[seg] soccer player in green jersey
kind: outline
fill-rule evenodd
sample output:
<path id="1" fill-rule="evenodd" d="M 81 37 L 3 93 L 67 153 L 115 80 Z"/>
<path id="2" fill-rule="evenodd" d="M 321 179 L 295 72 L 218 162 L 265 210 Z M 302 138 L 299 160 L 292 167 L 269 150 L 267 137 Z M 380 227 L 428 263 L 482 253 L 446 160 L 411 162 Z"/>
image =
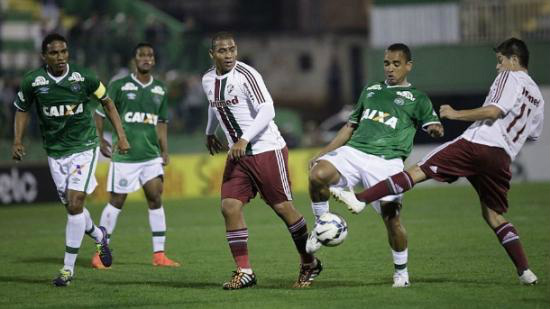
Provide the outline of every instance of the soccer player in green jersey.
<path id="1" fill-rule="evenodd" d="M 100 100 L 119 137 L 118 148 L 120 154 L 126 153 L 130 147 L 122 127 L 119 115 L 112 101 L 106 94 L 106 89 L 97 77 L 89 70 L 68 62 L 69 55 L 66 38 L 58 34 L 50 34 L 42 41 L 42 58 L 45 63 L 44 67 L 28 72 L 23 78 L 19 92 L 14 104 L 16 108 L 12 154 L 13 159 L 20 161 L 26 153 L 22 142 L 25 130 L 30 116 L 29 112 L 33 104 L 36 106 L 44 147 L 47 153 L 50 170 L 60 198 L 68 213 L 66 228 L 66 245 L 64 266 L 53 282 L 57 286 L 67 286 L 73 278 L 75 262 L 84 234 L 89 234 L 97 243 L 98 253 L 104 264 L 112 264 L 112 258 L 107 242 L 107 231 L 102 227 L 98 228 L 93 224 L 90 214 L 84 206 L 86 195 L 92 193 L 97 185 L 94 173 L 97 165 L 98 151 L 98 140 L 93 118 L 93 105 L 89 97 L 92 95 Z"/>
<path id="2" fill-rule="evenodd" d="M 118 216 L 122 209 L 128 193 L 136 191 L 143 187 L 149 210 L 149 221 L 152 232 L 153 254 L 152 265 L 157 266 L 177 267 L 181 264 L 168 258 L 164 253 L 166 227 L 165 214 L 161 197 L 163 189 L 163 166 L 169 163 L 167 135 L 167 93 L 165 85 L 160 81 L 152 76 L 151 72 L 155 64 L 155 56 L 153 46 L 147 43 L 140 43 L 134 49 L 135 72 L 121 79 L 112 82 L 108 88 L 108 94 L 113 99 L 118 110 L 122 116 L 122 123 L 129 140 L 132 144 L 132 149 L 124 154 L 111 154 L 108 143 L 103 139 L 103 119 L 104 115 L 100 110 L 96 111 L 96 123 L 100 137 L 101 150 L 104 155 L 111 158 L 107 187 L 110 194 L 110 200 L 103 210 L 100 225 L 105 227 L 110 238 L 114 230 Z M 99 269 L 106 268 L 97 253 L 92 260 L 92 266 Z"/>
<path id="3" fill-rule="evenodd" d="M 350 201 L 342 197 L 343 188 L 351 188 L 359 184 L 366 188 L 404 169 L 403 161 L 410 154 L 416 130 L 420 127 L 425 130 L 433 137 L 443 136 L 443 128 L 426 94 L 416 89 L 406 79 L 413 66 L 410 49 L 405 45 L 398 43 L 388 47 L 384 55 L 384 65 L 385 81 L 372 84 L 364 89 L 347 124 L 342 127 L 335 138 L 312 160 L 309 178 L 309 188 L 313 211 L 317 219 L 329 210 L 329 197 L 332 192 L 335 198 L 347 203 L 363 204 L 355 199 Z M 410 285 L 407 267 L 407 236 L 399 217 L 402 195 L 393 195 L 372 203 L 373 208 L 381 215 L 387 230 L 395 268 L 393 287 L 406 287 Z M 313 233 L 308 237 L 307 248 L 309 252 L 316 252 L 321 246 Z"/>

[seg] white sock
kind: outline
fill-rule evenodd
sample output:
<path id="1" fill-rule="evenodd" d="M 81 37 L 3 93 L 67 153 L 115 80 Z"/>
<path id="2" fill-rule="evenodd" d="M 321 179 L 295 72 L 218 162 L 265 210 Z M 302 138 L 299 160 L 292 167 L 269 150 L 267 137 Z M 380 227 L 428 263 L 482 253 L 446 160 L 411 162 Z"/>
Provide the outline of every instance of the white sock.
<path id="1" fill-rule="evenodd" d="M 69 269 L 74 276 L 74 267 L 78 252 L 82 242 L 85 231 L 86 223 L 86 219 L 84 213 L 80 213 L 82 214 L 72 215 L 68 214 L 68 218 L 66 226 L 66 248 L 64 260 L 64 269 Z"/>
<path id="2" fill-rule="evenodd" d="M 408 259 L 408 249 L 399 252 L 395 251 L 392 248 L 392 255 L 395 268 L 396 266 L 395 271 L 399 273 L 408 271 L 406 266 Z M 405 264 L 404 268 L 400 268 L 398 267 L 403 267 Z"/>
<path id="3" fill-rule="evenodd" d="M 96 243 L 102 242 L 101 241 L 103 237 L 103 234 L 99 228 L 94 224 L 91 218 L 91 216 L 87 208 L 83 208 L 83 213 L 85 217 L 86 223 L 85 229 L 86 233 L 87 234 L 94 239 Z"/>
<path id="4" fill-rule="evenodd" d="M 312 209 L 316 219 L 316 221 L 318 220 L 320 216 L 328 212 L 329 212 L 329 202 L 328 200 L 326 201 L 316 202 L 312 202 L 311 205 Z"/>
<path id="5" fill-rule="evenodd" d="M 110 243 L 110 236 L 113 232 L 115 228 L 118 216 L 120 214 L 121 210 L 113 206 L 109 203 L 108 203 L 103 210 L 101 216 L 100 222 L 100 226 L 102 226 L 106 228 Z"/>
<path id="6" fill-rule="evenodd" d="M 157 209 L 149 209 L 149 221 L 153 237 L 152 236 L 153 248 L 153 252 L 164 251 L 165 244 L 165 240 L 166 226 L 164 209 L 161 205 L 161 207 Z"/>

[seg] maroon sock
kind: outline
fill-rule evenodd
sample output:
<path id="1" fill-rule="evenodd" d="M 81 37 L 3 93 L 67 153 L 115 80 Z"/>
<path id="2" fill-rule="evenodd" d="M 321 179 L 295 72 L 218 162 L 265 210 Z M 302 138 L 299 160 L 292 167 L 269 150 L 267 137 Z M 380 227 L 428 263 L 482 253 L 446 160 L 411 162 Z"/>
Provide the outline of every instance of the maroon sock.
<path id="1" fill-rule="evenodd" d="M 307 229 L 307 225 L 305 219 L 302 217 L 294 223 L 288 226 L 288 229 L 292 237 L 296 247 L 300 255 L 302 264 L 308 264 L 314 262 L 314 256 L 306 252 L 306 244 L 308 236 Z"/>
<path id="2" fill-rule="evenodd" d="M 514 226 L 510 223 L 507 222 L 500 225 L 494 229 L 496 235 L 504 248 L 516 267 L 518 275 L 522 274 L 524 270 L 528 269 L 528 265 L 527 258 L 525 254 L 517 232 Z"/>
<path id="3" fill-rule="evenodd" d="M 414 186 L 414 183 L 411 176 L 407 171 L 403 171 L 390 177 L 359 193 L 356 196 L 358 200 L 368 203 L 378 200 L 383 197 L 390 195 L 400 194 L 409 190 Z"/>
<path id="4" fill-rule="evenodd" d="M 238 230 L 226 231 L 226 236 L 229 246 L 237 267 L 242 268 L 251 268 L 248 255 L 247 241 L 248 239 L 248 228 Z"/>

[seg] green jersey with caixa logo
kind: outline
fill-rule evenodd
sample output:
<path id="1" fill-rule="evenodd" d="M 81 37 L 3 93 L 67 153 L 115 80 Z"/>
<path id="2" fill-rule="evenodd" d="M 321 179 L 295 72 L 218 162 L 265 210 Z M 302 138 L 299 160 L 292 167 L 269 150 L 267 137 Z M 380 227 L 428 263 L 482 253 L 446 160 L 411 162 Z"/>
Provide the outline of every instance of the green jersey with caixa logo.
<path id="1" fill-rule="evenodd" d="M 348 121 L 358 125 L 350 139 L 346 144 L 366 153 L 382 157 L 386 159 L 400 158 L 405 159 L 411 152 L 415 134 L 418 128 L 425 128 L 431 124 L 440 123 L 438 116 L 434 111 L 431 101 L 426 94 L 410 86 L 388 86 L 383 81 L 366 87 L 363 91 Z"/>
<path id="2" fill-rule="evenodd" d="M 113 81 L 108 87 L 108 95 L 114 102 L 120 115 L 123 127 L 131 148 L 126 154 L 121 154 L 117 152 L 113 153 L 112 162 L 141 162 L 151 160 L 160 157 L 160 148 L 157 131 L 157 126 L 158 122 L 167 122 L 167 92 L 164 84 L 160 81 L 151 77 L 150 82 L 144 84 L 139 81 L 134 74 L 132 74 L 121 79 Z M 113 137 L 113 143 L 117 142 L 117 137 Z M 98 109 L 98 114 L 103 115 L 102 111 Z"/>
<path id="3" fill-rule="evenodd" d="M 57 77 L 50 74 L 45 66 L 29 72 L 24 76 L 14 104 L 17 109 L 24 112 L 28 112 L 34 104 L 36 108 L 44 147 L 48 156 L 57 158 L 80 152 L 97 147 L 98 141 L 93 115 L 97 103 L 89 98 L 92 94 L 99 99 L 105 96 L 106 90 L 95 74 L 85 68 L 72 64 L 68 64 L 68 70 L 64 75 Z"/>

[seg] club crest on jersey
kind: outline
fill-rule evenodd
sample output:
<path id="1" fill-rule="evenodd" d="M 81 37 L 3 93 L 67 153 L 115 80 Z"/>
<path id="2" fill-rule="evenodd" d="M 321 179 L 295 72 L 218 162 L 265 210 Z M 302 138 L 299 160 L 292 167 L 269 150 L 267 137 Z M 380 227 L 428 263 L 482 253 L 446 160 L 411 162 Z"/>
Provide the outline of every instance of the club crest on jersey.
<path id="1" fill-rule="evenodd" d="M 394 116 L 389 117 L 390 115 L 391 114 L 385 112 L 372 109 L 366 109 L 363 113 L 362 118 L 360 119 L 365 119 L 381 123 L 390 127 L 393 129 L 395 129 L 398 121 L 398 120 L 399 119 Z"/>
<path id="2" fill-rule="evenodd" d="M 409 91 L 397 91 L 396 94 L 412 101 L 415 101 L 415 98 L 413 94 Z"/>
<path id="3" fill-rule="evenodd" d="M 162 97 L 158 95 L 154 95 L 153 97 L 153 101 L 156 105 L 160 105 L 162 100 Z"/>
<path id="4" fill-rule="evenodd" d="M 44 86 L 49 84 L 49 80 L 42 76 L 37 76 L 31 85 L 34 87 Z"/>
<path id="5" fill-rule="evenodd" d="M 57 117 L 70 116 L 84 112 L 83 111 L 83 104 L 81 103 L 77 105 L 68 105 L 48 106 L 43 107 L 43 112 L 46 116 L 51 117 Z"/>
<path id="6" fill-rule="evenodd" d="M 232 93 L 234 89 L 234 85 L 230 84 L 231 85 L 227 85 L 226 90 L 227 88 L 227 94 L 231 94 Z"/>
<path id="7" fill-rule="evenodd" d="M 138 89 L 138 88 L 135 84 L 131 82 L 128 82 L 121 87 L 121 91 L 137 91 Z"/>
<path id="8" fill-rule="evenodd" d="M 394 101 L 395 104 L 400 106 L 404 105 L 405 102 L 404 99 L 400 98 L 395 98 Z"/>
<path id="9" fill-rule="evenodd" d="M 379 84 L 374 84 L 376 85 L 373 85 L 367 88 L 367 90 L 381 90 L 382 88 L 383 87 Z"/>
<path id="10" fill-rule="evenodd" d="M 124 115 L 124 119 L 126 123 L 136 123 L 151 124 L 156 126 L 158 121 L 158 115 L 153 114 L 149 113 L 137 112 L 128 112 Z"/>
<path id="11" fill-rule="evenodd" d="M 79 82 L 83 82 L 85 80 L 80 73 L 74 71 L 68 79 L 70 81 Z"/>
<path id="12" fill-rule="evenodd" d="M 71 84 L 70 88 L 72 92 L 76 92 L 75 93 L 80 91 L 81 87 L 79 83 L 74 83 L 72 84 Z"/>
<path id="13" fill-rule="evenodd" d="M 235 105 L 239 103 L 238 97 L 236 96 L 234 96 L 234 98 L 230 100 L 214 100 L 216 101 L 209 100 L 210 106 L 213 107 L 225 107 L 231 105 Z"/>
<path id="14" fill-rule="evenodd" d="M 165 92 L 162 87 L 158 86 L 156 86 L 150 91 L 154 94 L 157 94 L 163 96 L 165 95 Z"/>
<path id="15" fill-rule="evenodd" d="M 130 100 L 135 100 L 136 96 L 136 93 L 130 92 L 128 93 L 127 94 L 127 98 Z"/>

